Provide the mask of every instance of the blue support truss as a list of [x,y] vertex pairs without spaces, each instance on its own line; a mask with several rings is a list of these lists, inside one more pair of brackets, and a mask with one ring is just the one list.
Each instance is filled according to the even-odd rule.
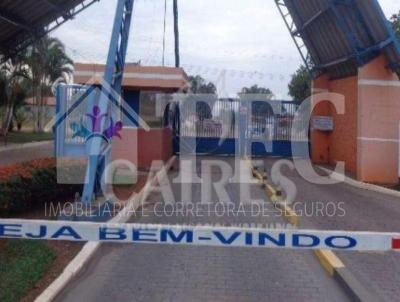
[[[362,44],[352,30],[349,25],[346,21],[343,15],[339,10],[338,5],[346,5],[354,9],[354,7],[351,1],[335,0],[329,0],[329,8],[334,14],[336,18],[338,24],[340,28],[344,34],[348,43],[352,49],[353,55],[357,61],[358,65],[362,65],[362,59],[359,52],[363,50]],[[352,56],[349,56],[349,60],[350,58]]]
[[312,74],[314,73],[313,62],[312,64],[311,56],[308,50],[300,33],[304,28],[300,29],[296,28],[296,25],[293,20],[288,9],[287,8],[284,0],[275,0],[275,3],[283,19],[283,20],[291,35],[298,51],[299,51],[301,57],[309,73]]
[[[111,103],[111,99],[118,98],[121,93],[121,87],[125,63],[127,49],[133,8],[134,0],[118,0],[109,50],[100,97],[97,105],[101,112],[107,112]],[[100,179],[103,173],[104,168],[107,163],[107,155],[109,155],[111,145],[107,148],[104,141],[101,137],[93,137],[86,142],[89,153],[85,184],[82,196],[82,202],[89,203],[93,200],[95,196],[96,186],[100,183]],[[100,130],[101,134],[105,128],[104,120],[101,122]]]
[[[400,43],[393,30],[390,23],[386,18],[377,0],[372,0],[373,4],[381,19],[384,20],[386,29],[389,37],[383,41],[375,42],[372,33],[371,26],[366,20],[361,12],[360,8],[355,0],[328,0],[328,6],[318,12],[307,20],[301,20],[301,24],[297,27],[284,0],[274,0],[282,17],[309,72],[314,76],[326,68],[351,60],[355,60],[360,67],[365,64],[381,50],[389,45],[393,44],[396,50],[400,55]],[[344,35],[347,42],[351,49],[351,53],[345,56],[337,58],[329,62],[318,61],[322,63],[317,64],[313,61],[309,51],[305,45],[305,40],[308,44],[307,47],[313,47],[312,40],[307,37],[305,30],[318,19],[325,16],[327,12],[332,12],[341,31]],[[365,47],[362,43],[359,38],[350,25],[348,21],[340,10],[341,5],[349,9],[350,15],[348,16],[354,24],[358,23],[364,28],[371,46]],[[389,66],[394,72],[400,68],[400,62],[393,66]],[[313,56],[318,56],[317,52],[312,52]],[[295,6],[290,8],[295,11]],[[294,13],[297,14],[296,10]]]

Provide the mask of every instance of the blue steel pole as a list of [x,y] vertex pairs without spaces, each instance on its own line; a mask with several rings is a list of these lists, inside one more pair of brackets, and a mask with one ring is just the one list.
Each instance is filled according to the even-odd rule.
[[[102,86],[101,93],[98,104],[101,113],[107,113],[110,103],[110,95],[115,93],[120,94],[122,80],[130,29],[134,0],[118,0],[112,33],[104,76]],[[88,165],[86,173],[84,190],[82,196],[82,202],[89,203],[92,201],[96,182],[99,176],[100,162],[102,155],[103,146],[105,142],[101,137],[93,137],[87,141],[87,146],[89,154],[88,159]],[[102,133],[105,127],[104,118],[100,124],[100,133]]]

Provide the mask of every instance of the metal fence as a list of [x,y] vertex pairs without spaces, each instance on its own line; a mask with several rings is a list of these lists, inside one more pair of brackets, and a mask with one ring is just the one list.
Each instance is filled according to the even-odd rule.
[[58,130],[63,132],[63,135],[59,136],[64,138],[64,143],[73,144],[77,144],[82,145],[86,143],[84,137],[74,136],[74,127],[78,127],[82,124],[86,124],[88,121],[86,115],[88,105],[87,102],[87,98],[78,105],[75,104],[77,100],[80,96],[84,94],[88,87],[77,85],[61,85],[58,90],[57,101],[57,113],[62,115],[75,105],[76,106],[76,108],[71,113],[67,115],[65,120],[61,126]]
[[[235,99],[220,99],[213,101],[201,101],[191,102],[190,100],[183,102],[180,106],[180,136],[185,137],[210,138],[238,138],[238,115],[240,101]],[[245,125],[248,137],[267,140],[284,141],[303,141],[308,140],[308,132],[307,121],[300,127],[293,127],[299,103],[284,101],[270,101],[269,103],[261,102],[252,102],[252,115],[248,117],[247,125]]]
[[190,100],[182,104],[180,109],[181,119],[181,129],[180,136],[191,137],[214,138],[218,137],[233,138],[238,138],[237,129],[237,123],[235,123],[236,115],[239,106],[239,102],[235,100],[231,100],[202,101],[192,102]]

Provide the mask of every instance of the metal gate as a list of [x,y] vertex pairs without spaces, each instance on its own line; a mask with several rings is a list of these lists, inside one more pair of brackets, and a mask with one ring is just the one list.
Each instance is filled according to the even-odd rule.
[[292,144],[297,145],[298,149],[304,150],[303,155],[308,155],[309,145],[308,128],[295,134],[292,130],[295,116],[300,103],[289,101],[271,101],[267,103],[254,101],[250,103],[252,107],[252,114],[245,117],[241,114],[243,103],[238,99],[207,99],[203,100],[186,100],[182,102],[177,102],[170,106],[170,123],[173,129],[174,149],[174,154],[187,153],[218,155],[235,155],[239,147],[239,136],[244,135],[248,148],[247,152],[254,156],[263,156],[267,155],[285,157],[292,157]]

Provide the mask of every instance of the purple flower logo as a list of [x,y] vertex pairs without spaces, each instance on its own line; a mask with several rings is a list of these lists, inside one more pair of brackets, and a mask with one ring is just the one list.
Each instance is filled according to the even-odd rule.
[[[107,118],[108,114],[102,114],[100,109],[98,106],[94,106],[91,114],[88,113],[84,115],[89,118],[91,122],[91,130],[89,130],[83,121],[82,117],[79,124],[75,122],[71,123],[70,127],[73,132],[72,138],[81,137],[86,139],[90,136],[94,134],[99,134],[101,127],[101,123],[104,118]],[[121,139],[120,131],[121,131],[123,127],[123,123],[120,121],[114,122],[112,117],[109,117],[109,123],[108,127],[101,134],[108,140],[114,137],[118,137]]]

